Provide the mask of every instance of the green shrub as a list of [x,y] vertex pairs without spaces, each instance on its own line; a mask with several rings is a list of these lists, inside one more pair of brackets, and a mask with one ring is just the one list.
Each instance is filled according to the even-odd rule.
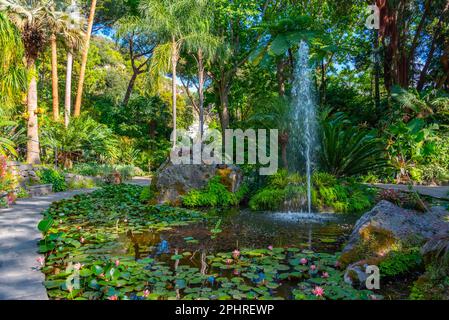
[[391,277],[401,275],[417,269],[421,267],[423,263],[422,257],[418,249],[414,248],[403,251],[395,251],[390,253],[385,260],[382,261],[379,265],[381,275],[387,277]]
[[146,186],[142,191],[140,195],[140,201],[143,203],[149,203],[154,197],[155,196],[153,191],[151,187],[152,186]]
[[384,147],[380,139],[376,138],[376,133],[361,129],[352,125],[344,113],[338,113],[330,117],[326,113],[321,123],[322,128],[321,133],[321,142],[320,165],[322,169],[333,174],[338,177],[345,177],[360,174],[364,174],[371,170],[383,168],[387,165],[386,159],[384,157]]
[[230,192],[225,185],[221,183],[221,177],[218,176],[213,178],[209,181],[207,186],[202,190],[192,190],[186,195],[182,197],[182,202],[184,206],[193,208],[194,207],[224,207],[235,206],[239,204],[247,193],[248,189],[244,186],[236,193]]
[[93,179],[85,178],[80,180],[74,181],[70,181],[68,184],[68,189],[72,190],[83,189],[91,189],[96,187],[97,185]]
[[54,169],[49,169],[45,168],[40,170],[36,173],[40,179],[41,182],[45,184],[52,184],[53,186],[53,191],[56,192],[60,192],[65,191],[67,190],[67,186],[64,175],[58,171]]
[[17,198],[20,199],[29,198],[29,194],[23,187],[19,187],[17,191]]
[[[315,172],[312,177],[312,183],[313,187],[312,194],[312,203],[314,208],[324,211],[331,210],[344,213],[351,212],[360,212],[371,207],[374,195],[369,188],[348,180],[339,180],[333,175],[321,172]],[[288,175],[285,170],[281,170],[275,175],[269,179],[268,184],[251,198],[249,205],[252,210],[281,210],[286,200],[305,199],[307,192],[304,178],[297,174]]]
[[281,189],[263,189],[252,197],[249,203],[250,208],[255,211],[266,210],[278,210],[282,205],[286,198],[286,194],[285,190]]

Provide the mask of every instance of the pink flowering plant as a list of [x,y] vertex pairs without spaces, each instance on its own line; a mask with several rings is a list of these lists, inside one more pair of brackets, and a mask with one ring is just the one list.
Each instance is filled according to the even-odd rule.
[[7,207],[15,203],[16,197],[14,190],[17,185],[17,181],[12,173],[8,168],[7,163],[7,159],[4,155],[0,155],[0,207]]

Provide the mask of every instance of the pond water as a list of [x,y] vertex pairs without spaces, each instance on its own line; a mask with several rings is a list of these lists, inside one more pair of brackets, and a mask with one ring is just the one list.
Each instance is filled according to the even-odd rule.
[[161,242],[168,246],[167,252],[177,250],[196,252],[203,251],[209,254],[232,251],[237,248],[254,249],[271,247],[293,247],[307,249],[317,252],[334,253],[341,250],[345,242],[348,238],[357,219],[357,216],[349,215],[294,213],[276,213],[262,212],[256,213],[244,210],[235,209],[230,211],[219,213],[220,218],[212,219],[212,221],[195,223],[165,231],[150,231],[139,234],[130,234],[122,235],[121,240],[133,244],[129,247],[137,259],[156,254]]

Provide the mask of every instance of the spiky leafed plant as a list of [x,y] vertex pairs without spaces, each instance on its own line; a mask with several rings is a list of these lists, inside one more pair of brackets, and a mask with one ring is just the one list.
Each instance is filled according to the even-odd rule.
[[23,55],[23,48],[19,32],[9,20],[5,14],[0,11],[0,96],[0,116],[3,116],[11,111],[11,108],[16,105],[17,102],[21,102],[22,94],[26,89],[26,76],[25,69],[21,60]]
[[43,128],[42,133],[42,141],[43,145],[58,151],[58,158],[65,168],[71,168],[74,160],[88,160],[100,162],[104,159],[111,160],[116,157],[116,151],[118,144],[117,140],[110,129],[106,126],[97,122],[91,118],[82,116],[72,120],[67,128],[60,123],[50,123],[49,126]]
[[182,47],[185,43],[187,37],[191,36],[196,31],[196,16],[201,13],[199,9],[204,0],[143,0],[140,6],[142,12],[145,20],[145,24],[156,33],[161,43],[154,51],[154,56],[151,67],[155,73],[164,73],[170,70],[172,75],[172,89],[173,137],[173,143],[176,144],[177,130],[176,119],[177,121],[177,67],[180,57],[180,52]]
[[39,133],[38,126],[38,102],[36,62],[40,54],[44,49],[56,25],[59,23],[55,16],[55,12],[50,9],[54,7],[54,2],[50,0],[0,0],[0,11],[4,11],[10,20],[16,27],[20,33],[23,45],[27,72],[29,77],[27,93],[27,116],[28,120],[27,127],[27,134],[28,138],[27,145],[27,162],[31,164],[36,164],[40,163]]
[[17,140],[20,136],[20,132],[17,132],[15,123],[11,121],[0,120],[0,155],[7,156],[12,156],[16,157],[18,155],[16,149],[16,144],[14,140]]
[[380,140],[373,133],[354,126],[349,122],[343,113],[338,113],[332,116],[325,113],[321,123],[321,142],[320,163],[321,169],[337,176],[347,176],[363,174],[369,171],[381,168],[387,165],[384,155],[384,149]]
[[419,92],[415,89],[406,90],[399,87],[393,87],[392,92],[392,96],[395,102],[399,104],[401,113],[405,113],[404,120],[409,120],[414,117],[425,118],[430,116],[449,117],[449,95],[446,93],[436,91],[438,90],[425,91]]

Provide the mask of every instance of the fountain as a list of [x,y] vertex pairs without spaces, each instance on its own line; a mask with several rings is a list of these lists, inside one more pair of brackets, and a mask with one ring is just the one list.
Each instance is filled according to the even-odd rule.
[[312,213],[312,183],[311,179],[314,159],[314,151],[316,147],[317,124],[316,103],[313,76],[313,69],[310,65],[309,56],[309,46],[305,41],[301,41],[297,56],[297,62],[294,71],[294,79],[292,92],[293,96],[292,117],[293,147],[295,150],[295,164],[302,160],[306,163],[305,169],[307,180],[307,203],[308,213]]

